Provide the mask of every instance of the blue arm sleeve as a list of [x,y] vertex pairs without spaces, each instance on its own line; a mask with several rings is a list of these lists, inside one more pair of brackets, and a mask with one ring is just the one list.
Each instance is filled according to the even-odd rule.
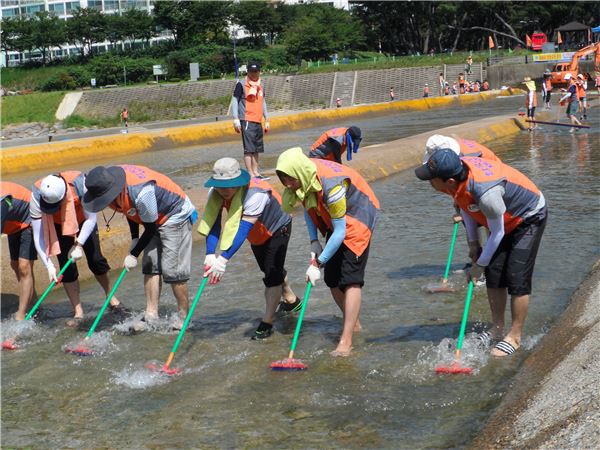
[[243,220],[242,220],[232,244],[231,247],[220,255],[229,260],[239,249],[242,245],[246,239],[250,231],[254,225],[253,223]]
[[308,231],[310,241],[318,240],[317,228],[315,224],[313,222],[307,210],[305,208],[304,212],[304,216]]
[[206,253],[207,255],[211,254],[215,254],[216,250],[219,240],[221,232],[221,214],[219,214],[217,218],[206,239]]
[[346,234],[346,219],[347,218],[343,217],[339,219],[332,219],[333,228],[334,228],[333,232],[321,254],[318,258],[318,260],[321,264],[325,264],[337,251],[343,242],[345,238]]
[[347,153],[347,160],[350,161],[352,160],[352,154],[358,152],[360,140],[359,141],[355,143],[352,138],[350,134],[351,133],[346,133]]

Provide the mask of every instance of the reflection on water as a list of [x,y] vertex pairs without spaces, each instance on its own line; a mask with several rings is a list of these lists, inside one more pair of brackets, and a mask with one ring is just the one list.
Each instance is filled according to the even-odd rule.
[[[261,277],[247,245],[228,265],[228,271],[220,285],[207,287],[171,366],[184,369],[180,377],[168,378],[144,368],[148,360],[161,364],[167,357],[177,335],[153,330],[131,334],[128,326],[114,327],[113,319],[103,320],[98,327],[99,336],[108,336],[105,350],[85,359],[63,352],[61,348],[82,338],[102,301],[100,288],[92,282],[82,285],[82,297],[89,317],[83,330],[66,329],[63,324],[70,310],[62,290],[54,292],[42,307],[44,319],[30,336],[24,331],[21,350],[2,353],[2,437],[4,446],[60,447],[169,448],[444,448],[465,446],[500,401],[525,357],[549,328],[592,262],[600,256],[598,244],[600,150],[598,128],[577,134],[543,128],[531,134],[522,133],[489,145],[506,161],[530,176],[545,194],[549,207],[549,219],[538,258],[523,347],[511,358],[493,359],[478,345],[474,334],[490,321],[484,288],[475,289],[463,353],[463,363],[476,369],[474,375],[436,376],[434,366],[450,363],[458,334],[465,293],[463,274],[453,273],[450,280],[460,287],[454,293],[427,295],[421,287],[441,277],[452,231],[451,200],[415,178],[411,170],[373,184],[383,207],[370,254],[361,320],[365,330],[356,338],[354,354],[346,360],[329,357],[341,330],[340,314],[323,285],[316,287],[311,294],[296,353],[310,368],[304,372],[270,372],[269,363],[286,357],[295,325],[295,316],[278,317],[275,336],[262,343],[248,339],[260,320],[264,305]],[[291,240],[287,268],[297,294],[301,294],[308,251],[301,215],[296,217],[297,226]],[[135,271],[121,285],[118,296],[137,313],[145,307],[141,274]],[[457,242],[453,267],[461,268],[467,258],[466,239],[461,231]],[[161,315],[166,322],[176,307],[170,290],[165,288],[161,301]],[[202,247],[195,246],[191,292],[199,287]],[[3,321],[2,335],[17,331],[13,322]],[[592,123],[598,123],[598,114],[592,109]]]

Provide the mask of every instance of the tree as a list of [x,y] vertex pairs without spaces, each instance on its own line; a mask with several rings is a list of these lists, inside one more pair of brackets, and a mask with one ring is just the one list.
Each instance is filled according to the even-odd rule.
[[45,11],[36,13],[35,17],[31,19],[31,37],[34,47],[42,52],[42,57],[43,63],[45,66],[47,52],[50,48],[55,47],[61,48],[64,44],[66,39],[65,26],[65,22],[56,16]]
[[272,44],[274,35],[282,30],[282,22],[281,17],[277,12],[275,5],[265,2],[256,2],[246,1],[233,5],[232,10],[232,21],[250,33],[253,43],[258,46],[264,46],[264,41],[263,37],[268,34]]
[[126,25],[124,21],[123,17],[118,14],[113,14],[105,16],[105,34],[106,38],[115,49],[117,43],[125,39],[125,29]]
[[123,29],[123,33],[122,37],[129,40],[132,45],[135,40],[142,40],[147,42],[155,35],[153,18],[145,11],[137,9],[129,9],[122,15],[122,19],[121,21]]
[[[32,21],[23,17],[16,18],[2,19],[2,48],[6,51],[16,51],[20,53],[21,63],[23,57],[23,53],[32,51],[35,47],[33,39],[33,32]],[[6,56],[8,66],[8,53]]]
[[93,45],[106,40],[106,16],[94,9],[83,8],[75,11],[72,18],[67,21],[67,40],[75,45],[80,45],[82,55],[86,55],[85,48],[87,47],[89,55],[93,54]]
[[285,31],[284,36],[284,40],[289,52],[296,57],[297,63],[300,68],[301,59],[318,59],[328,55],[334,50],[333,36],[327,26],[316,18],[308,15],[301,18],[292,26]]

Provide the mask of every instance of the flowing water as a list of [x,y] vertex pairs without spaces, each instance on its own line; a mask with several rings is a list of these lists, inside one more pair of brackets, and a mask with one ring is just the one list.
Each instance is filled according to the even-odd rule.
[[[295,316],[278,317],[274,336],[262,343],[249,340],[264,309],[261,275],[248,246],[244,246],[230,263],[221,285],[207,286],[173,363],[183,374],[172,379],[144,368],[148,361],[164,362],[177,336],[168,325],[176,306],[168,286],[161,297],[161,322],[149,331],[131,334],[129,326],[135,319],[104,318],[89,345],[95,356],[81,358],[63,351],[84,336],[101,306],[102,293],[97,283],[82,283],[82,296],[87,319],[80,331],[63,327],[71,309],[62,291],[54,291],[45,303],[36,326],[3,320],[2,338],[18,334],[19,351],[2,351],[2,442],[5,447],[223,448],[461,448],[470,441],[509,389],[519,366],[563,310],[569,297],[599,254],[600,132],[597,126],[588,131],[571,134],[561,127],[547,127],[530,134],[521,133],[489,145],[503,160],[526,173],[544,191],[549,207],[549,219],[538,257],[523,347],[510,358],[492,359],[475,344],[474,332],[490,321],[484,287],[475,289],[463,352],[464,362],[475,369],[474,375],[438,376],[433,372],[436,365],[450,362],[461,318],[466,287],[461,273],[453,273],[451,279],[459,288],[455,293],[427,294],[421,288],[442,276],[452,230],[450,197],[434,192],[427,182],[416,181],[412,169],[372,184],[382,206],[368,264],[361,319],[364,329],[355,339],[353,354],[347,358],[332,358],[328,352],[334,349],[341,327],[341,316],[325,287],[319,284],[311,294],[296,353],[309,367],[305,372],[270,372],[269,363],[287,356],[295,324]],[[297,214],[286,264],[295,292],[301,297],[309,250],[302,216]],[[139,316],[145,305],[140,272],[129,273],[118,291],[119,298]],[[191,293],[199,287],[203,247],[195,244]],[[393,127],[395,117],[360,122],[364,128],[381,120],[389,130],[381,140],[395,139],[406,133]],[[452,270],[460,269],[467,260],[466,241],[460,231]],[[598,123],[598,110],[591,109],[592,123]],[[423,131],[417,123],[410,134]]]

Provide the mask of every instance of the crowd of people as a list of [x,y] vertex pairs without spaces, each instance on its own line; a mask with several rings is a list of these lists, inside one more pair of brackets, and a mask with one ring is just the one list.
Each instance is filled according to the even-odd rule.
[[[322,277],[343,317],[342,332],[332,356],[346,356],[351,353],[354,333],[361,331],[360,314],[365,273],[380,203],[370,184],[350,165],[364,137],[358,126],[338,127],[325,131],[305,153],[299,146],[283,151],[277,159],[276,174],[284,189],[281,196],[259,171],[258,156],[264,150],[263,133],[269,130],[264,89],[257,64],[249,66],[248,77],[237,82],[232,98],[233,126],[242,136],[245,171],[234,157],[217,159],[205,185],[209,193],[201,215],[181,187],[165,175],[146,167],[127,164],[93,168],[87,173],[66,170],[37,180],[31,189],[7,181],[0,184],[2,232],[8,235],[11,264],[19,284],[19,306],[14,319],[23,320],[35,297],[33,263],[39,257],[51,281],[59,282],[58,271],[52,257],[56,255],[60,268],[70,265],[62,274],[62,283],[73,308],[73,317],[66,325],[79,326],[84,314],[80,299],[77,266],[85,254],[88,266],[107,295],[110,290],[109,265],[102,252],[96,215],[110,209],[107,225],[118,212],[126,217],[132,242],[121,266],[129,271],[135,268],[142,253],[142,271],[146,305],[144,316],[136,326],[141,330],[157,320],[162,282],[170,285],[177,302],[179,320],[172,328],[181,329],[189,308],[189,284],[192,260],[200,258],[192,250],[193,227],[205,240],[204,275],[212,285],[224,279],[228,264],[247,240],[263,276],[265,311],[251,339],[262,340],[272,335],[276,309],[288,313],[298,311],[303,303],[289,286],[285,264],[292,227],[291,210],[302,205],[306,230],[306,283],[318,284]],[[485,277],[493,325],[478,337],[494,356],[509,356],[521,346],[521,336],[527,312],[535,259],[546,222],[547,208],[543,194],[525,175],[502,162],[489,148],[472,141],[434,134],[427,142],[423,164],[414,171],[417,177],[453,199],[455,210],[452,220],[464,222],[472,264],[466,275],[470,281]],[[115,296],[109,306],[116,315],[130,312]],[[510,296],[512,323],[507,333],[503,316]],[[490,230],[486,243],[480,244],[478,227]]]

